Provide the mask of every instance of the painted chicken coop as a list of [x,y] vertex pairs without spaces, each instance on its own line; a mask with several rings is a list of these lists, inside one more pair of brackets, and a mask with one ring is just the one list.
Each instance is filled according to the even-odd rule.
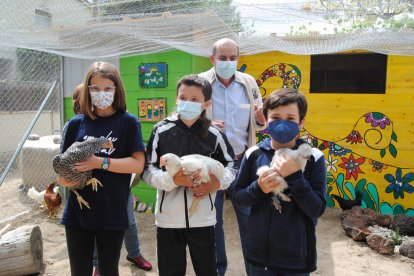
[[[338,203],[329,196],[335,194],[347,199],[354,199],[356,189],[362,192],[362,206],[386,214],[399,214],[403,213],[414,215],[414,160],[412,156],[414,152],[414,93],[414,56],[395,56],[355,51],[337,54],[308,56],[291,55],[278,52],[271,52],[241,57],[239,64],[240,69],[250,74],[256,79],[264,98],[273,90],[283,87],[294,87],[305,94],[308,100],[309,107],[304,130],[301,134],[302,139],[323,151],[326,159],[327,179],[328,184],[326,197],[328,206],[338,207]],[[262,137],[266,133],[258,133],[258,140]]]
[[[356,190],[361,191],[363,206],[385,214],[398,214],[403,213],[414,215],[414,160],[411,156],[414,152],[414,93],[414,57],[385,55],[360,51],[352,51],[344,53],[321,55],[293,55],[280,52],[270,52],[240,57],[239,70],[250,74],[257,80],[263,98],[276,89],[284,87],[294,87],[305,94],[308,100],[309,107],[304,130],[300,136],[313,146],[322,150],[326,158],[327,180],[328,184],[326,197],[328,206],[339,206],[330,195],[335,194],[347,199],[354,199]],[[128,111],[138,116],[141,123],[144,142],[148,141],[153,125],[175,111],[176,81],[186,74],[201,72],[210,68],[211,64],[208,58],[196,56],[180,51],[171,51],[163,53],[120,58],[119,65],[126,91]],[[142,182],[132,190],[143,203],[155,203],[156,190]],[[66,98],[67,116],[72,116],[69,110],[70,101]],[[266,135],[265,131],[257,134],[257,141]]]

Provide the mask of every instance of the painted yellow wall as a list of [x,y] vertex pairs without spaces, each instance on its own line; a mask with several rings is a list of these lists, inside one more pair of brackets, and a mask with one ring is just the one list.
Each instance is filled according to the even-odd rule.
[[[264,98],[272,91],[283,87],[284,83],[281,77],[293,68],[299,69],[288,76],[298,75],[296,71],[300,71],[300,84],[298,90],[304,93],[308,99],[309,107],[305,125],[308,138],[314,137],[312,143],[323,151],[326,159],[331,161],[336,170],[329,166],[328,179],[328,194],[338,194],[344,197],[355,198],[355,189],[362,190],[365,207],[369,207],[383,213],[403,213],[414,214],[414,193],[410,193],[411,188],[407,187],[403,193],[404,199],[400,194],[394,199],[394,193],[386,190],[391,183],[392,177],[397,178],[397,168],[401,169],[401,178],[409,185],[414,186],[414,57],[402,56],[389,56],[387,67],[386,94],[333,94],[309,93],[310,85],[310,56],[291,55],[279,52],[269,52],[250,56],[244,56],[240,58],[239,67],[247,66],[244,71],[259,80],[260,88]],[[346,170],[338,166],[352,159],[359,159],[361,173],[346,176]],[[375,118],[384,120],[390,123],[382,128],[366,121],[365,115],[377,111]],[[353,130],[361,134],[361,143],[351,143],[347,137]],[[263,82],[261,76],[265,71],[276,74]],[[330,146],[347,152],[341,155],[338,151],[330,150]],[[279,70],[281,63],[285,64],[285,70]],[[331,198],[327,196],[328,203],[334,204]],[[288,81],[285,85],[292,86]]]

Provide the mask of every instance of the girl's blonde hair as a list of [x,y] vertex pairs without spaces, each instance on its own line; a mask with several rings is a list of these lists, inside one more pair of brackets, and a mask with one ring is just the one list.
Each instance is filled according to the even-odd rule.
[[88,88],[90,81],[92,77],[99,76],[110,80],[114,83],[115,89],[114,101],[112,105],[115,110],[119,110],[126,111],[126,105],[125,92],[120,75],[116,67],[110,63],[104,62],[94,62],[89,68],[85,76],[84,80],[82,84],[83,86],[80,92],[79,99],[80,109],[83,114],[93,120],[98,117],[93,113],[91,99]]

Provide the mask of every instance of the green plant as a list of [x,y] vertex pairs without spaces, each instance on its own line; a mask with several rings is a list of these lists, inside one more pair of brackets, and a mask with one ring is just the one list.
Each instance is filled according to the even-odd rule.
[[394,241],[396,245],[401,245],[403,241],[403,237],[400,234],[400,230],[398,226],[395,229],[395,231],[393,231],[390,238]]

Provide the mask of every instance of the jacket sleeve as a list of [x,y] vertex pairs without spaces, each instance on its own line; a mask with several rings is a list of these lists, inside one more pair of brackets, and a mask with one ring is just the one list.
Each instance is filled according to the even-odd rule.
[[315,218],[319,217],[324,213],[326,206],[325,196],[326,190],[326,175],[325,160],[323,154],[319,150],[313,149],[317,154],[317,156],[313,155],[316,160],[309,170],[308,179],[306,179],[304,174],[300,171],[294,173],[286,177],[285,177],[293,196],[300,209],[311,218]]
[[232,198],[233,203],[240,207],[250,207],[258,203],[268,196],[268,194],[266,194],[262,191],[257,182],[258,177],[257,177],[254,163],[256,158],[253,158],[249,152],[246,152],[246,155],[243,157],[241,165],[235,180],[234,185],[232,185],[233,189],[230,193]]
[[237,172],[233,167],[234,163],[234,153],[232,147],[229,142],[225,134],[217,129],[217,146],[215,151],[211,157],[221,163],[225,166],[225,170],[223,178],[219,179],[220,183],[220,190],[227,189],[234,180]]
[[146,151],[147,155],[147,165],[144,171],[143,176],[143,180],[149,185],[161,190],[170,191],[177,187],[174,182],[172,177],[165,171],[160,168],[159,165],[160,154],[158,150],[159,136],[157,132],[157,127],[155,126],[151,134],[150,138],[148,142]]

